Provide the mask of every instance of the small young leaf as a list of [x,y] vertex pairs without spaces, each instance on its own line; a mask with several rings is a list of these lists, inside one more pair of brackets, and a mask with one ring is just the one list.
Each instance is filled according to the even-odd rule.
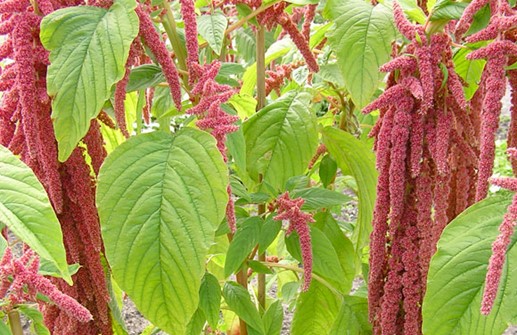
[[249,267],[255,272],[257,273],[268,274],[273,274],[273,271],[268,267],[262,263],[258,261],[252,260],[250,260],[247,262]]
[[247,257],[258,242],[258,239],[263,221],[260,217],[254,216],[245,220],[238,228],[230,245],[226,256],[226,260],[224,270],[225,277],[227,277],[238,270]]
[[465,57],[473,50],[465,48],[461,48],[453,55],[453,60],[456,73],[469,85],[466,87],[464,87],[465,99],[470,100],[478,89],[480,78],[487,60],[480,59],[470,60]]
[[43,259],[51,263],[56,272],[71,284],[72,280],[68,268],[62,233],[61,226],[51,205],[45,190],[31,169],[15,156],[6,148],[0,145],[0,222],[4,224],[20,239],[39,255]]
[[248,291],[235,282],[227,281],[223,288],[223,296],[230,309],[234,312],[251,327],[256,331],[263,335],[265,334],[264,325],[261,318],[250,297]]
[[199,307],[204,314],[209,324],[212,328],[216,329],[219,319],[220,306],[221,298],[221,288],[217,279],[215,276],[207,272],[206,272],[201,282],[200,291],[200,300]]
[[29,307],[28,305],[18,305],[17,308],[20,312],[32,321],[32,327],[36,335],[50,335],[50,331],[44,324],[43,316],[40,311],[36,308]]
[[283,310],[282,305],[280,299],[271,304],[263,316],[265,331],[265,335],[276,335],[280,334],[282,328],[283,318]]
[[[190,321],[187,326],[187,330],[186,330],[185,334],[191,334],[196,335],[201,333],[205,324],[206,319],[204,314],[202,310],[198,308],[192,317]],[[154,331],[151,333],[150,331],[149,335],[153,335],[158,333]],[[153,327],[153,329],[158,329],[155,327]],[[140,335],[144,335],[143,333]]]
[[325,188],[329,186],[333,181],[335,178],[337,171],[337,164],[335,160],[329,155],[325,155],[322,159],[319,168],[319,176],[322,183]]

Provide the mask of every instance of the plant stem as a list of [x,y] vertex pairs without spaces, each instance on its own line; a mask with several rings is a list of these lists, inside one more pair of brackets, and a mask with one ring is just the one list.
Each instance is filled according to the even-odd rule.
[[[296,266],[286,264],[282,264],[269,262],[263,261],[265,262],[261,262],[262,264],[272,268],[280,268],[284,269],[303,274],[304,273],[304,269]],[[316,280],[325,286],[335,294],[338,296],[342,297],[344,295],[336,289],[327,281],[318,275],[314,273],[312,273],[312,278]]]
[[[247,267],[245,264],[244,267],[236,274],[237,280],[238,283],[246,289],[247,289]],[[240,330],[240,335],[246,335],[248,334],[247,329],[247,325],[245,321],[241,318],[239,316]]]
[[184,71],[187,71],[186,60],[186,49],[182,44],[180,40],[177,32],[175,20],[168,0],[162,2],[162,7],[165,11],[165,15],[163,18],[162,23],[171,43],[173,49],[179,64],[179,68]]
[[22,326],[19,312],[15,310],[11,310],[8,314],[9,323],[12,334],[13,335],[23,335],[23,330]]

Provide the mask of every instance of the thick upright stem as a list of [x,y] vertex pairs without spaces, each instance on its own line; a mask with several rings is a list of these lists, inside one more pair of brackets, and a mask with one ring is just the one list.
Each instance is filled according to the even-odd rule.
[[162,2],[162,7],[165,11],[165,15],[163,18],[163,25],[168,37],[170,41],[175,54],[178,61],[179,68],[184,71],[187,71],[186,60],[186,51],[185,47],[181,42],[177,33],[175,20],[169,3],[167,0]]
[[9,323],[11,331],[13,335],[23,335],[23,330],[22,326],[19,312],[15,310],[11,310],[8,314]]
[[[237,278],[237,282],[246,289],[247,289],[247,268],[246,266],[238,272],[236,276]],[[246,322],[241,318],[239,318],[240,326],[240,335],[248,335]]]
[[[256,53],[257,75],[257,111],[265,107],[266,97],[265,72],[265,28],[261,26],[257,29],[256,38]],[[266,302],[265,273],[258,273],[258,300],[262,309],[265,310],[266,306]],[[258,215],[260,216],[265,213],[265,205],[261,203],[258,207]],[[258,255],[259,261],[266,261],[266,254],[265,252]]]

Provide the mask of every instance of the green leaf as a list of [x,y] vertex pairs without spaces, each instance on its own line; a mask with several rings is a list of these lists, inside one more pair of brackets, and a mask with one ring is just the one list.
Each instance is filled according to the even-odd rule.
[[207,272],[206,273],[202,280],[199,293],[200,299],[199,307],[206,317],[208,322],[212,328],[216,329],[219,319],[220,306],[221,298],[221,288],[219,284],[218,279],[213,275]]
[[279,335],[282,329],[283,317],[283,310],[282,305],[280,299],[271,304],[263,316],[265,331],[265,335]]
[[440,335],[444,334],[471,335],[500,335],[517,316],[517,306],[515,298],[517,294],[517,234],[514,233],[506,255],[506,260],[497,297],[492,312],[487,316],[481,315],[480,308],[488,262],[491,255],[491,245],[498,235],[498,228],[510,202],[508,198],[499,196],[488,198],[473,205],[453,220],[444,230],[439,241],[437,251],[431,261],[428,277],[428,284],[423,303],[423,332],[427,334]]
[[354,247],[351,241],[344,233],[339,226],[337,222],[329,212],[321,212],[314,215],[315,223],[315,227],[321,230],[330,241],[335,250],[344,273],[344,276],[340,278],[342,291],[347,294],[352,287],[353,282],[356,273],[355,268],[355,258]]
[[253,96],[245,94],[234,94],[227,102],[232,105],[235,109],[237,111],[238,115],[241,119],[245,119],[251,116],[256,112],[257,100],[253,98]]
[[332,190],[320,188],[307,188],[303,189],[299,189],[294,191],[291,196],[293,198],[302,197],[305,201],[301,209],[304,210],[312,210],[331,207],[333,206],[340,205],[351,200],[349,196]]
[[438,1],[432,10],[432,13],[430,17],[430,21],[443,21],[456,20],[460,18],[464,10],[468,5],[468,3],[458,2],[450,0],[443,1]]
[[169,118],[178,114],[179,113],[172,99],[169,87],[159,87],[161,86],[155,88],[151,109],[151,114],[155,117],[157,122],[166,118]]
[[[186,334],[191,334],[195,335],[201,333],[205,324],[206,319],[204,314],[202,310],[201,309],[197,309],[189,323],[188,322],[187,329],[185,333]],[[151,335],[158,334],[157,327],[153,327],[153,331],[148,333]],[[141,335],[148,335],[143,333],[142,333]]]
[[161,69],[159,66],[152,64],[145,64],[140,66],[136,67],[131,70],[128,83],[126,89],[127,92],[138,91],[151,87],[155,86],[160,83],[165,81],[165,78]]
[[225,277],[227,277],[238,270],[247,257],[258,242],[258,238],[263,221],[260,217],[254,216],[244,221],[238,228],[230,245],[226,256],[226,260],[224,269]]
[[199,34],[207,41],[209,45],[216,54],[220,55],[224,40],[225,36],[225,31],[227,27],[228,22],[226,16],[219,10],[217,10],[209,15],[203,15],[198,17],[197,20]]
[[235,282],[227,281],[223,288],[223,296],[229,308],[234,312],[251,327],[257,332],[261,334],[265,334],[264,326],[259,313],[251,300],[247,290]]
[[463,88],[465,95],[465,99],[470,100],[478,89],[480,78],[487,60],[480,59],[470,60],[465,57],[473,50],[465,48],[461,48],[453,55],[453,60],[456,73],[469,85]]
[[425,24],[426,18],[427,18],[424,12],[418,5],[416,0],[399,0],[398,2],[407,16],[411,19],[421,24]]
[[31,327],[34,331],[36,335],[49,335],[51,334],[49,330],[44,323],[43,316],[40,311],[36,308],[29,307],[28,305],[17,305],[17,309],[29,319],[32,320]]
[[61,227],[51,205],[46,192],[41,184],[30,168],[21,161],[6,148],[0,145],[0,222],[6,225],[13,233],[33,250],[42,258],[50,262],[67,283],[72,284],[72,280],[68,268]]
[[334,180],[336,176],[337,170],[337,164],[333,158],[329,155],[325,155],[322,159],[320,163],[319,170],[319,176],[322,183],[324,187],[328,187]]
[[12,334],[9,327],[6,325],[2,319],[0,319],[0,335],[12,335]]
[[59,152],[59,161],[65,161],[90,128],[90,120],[96,117],[105,102],[111,95],[111,87],[123,77],[130,46],[139,31],[138,19],[134,9],[137,3],[133,0],[116,0],[109,10],[98,7],[82,6],[70,7],[58,10],[44,17],[41,24],[40,38],[44,47],[50,51],[50,65],[48,69],[47,80],[47,92],[52,98],[52,116]]
[[317,281],[313,280],[308,291],[301,293],[297,301],[291,329],[291,335],[325,335],[329,334],[330,328],[334,321],[340,309],[340,299],[334,293]]
[[[332,243],[322,231],[316,227],[312,226],[310,231],[311,236],[313,259],[313,272],[322,277],[333,285],[337,289],[342,292],[349,290],[349,284],[343,281],[345,274],[341,265],[340,260]],[[286,238],[286,245],[289,252],[293,257],[302,262],[301,250],[300,247],[298,234],[294,232]],[[314,283],[315,279],[311,282]]]
[[274,273],[269,267],[258,261],[252,260],[248,260],[247,265],[248,263],[249,268],[253,270],[253,271],[257,273],[268,274],[272,274]]
[[243,129],[246,142],[247,164],[248,172],[251,178],[257,182],[261,179],[258,175],[262,175],[262,181],[280,192],[287,181],[290,177],[300,175],[304,172],[318,145],[318,137],[315,117],[310,112],[309,104],[310,100],[310,95],[306,93],[290,92],[261,110],[243,123]]
[[269,215],[262,226],[259,237],[258,241],[259,245],[259,254],[262,254],[271,244],[274,241],[281,229],[282,225],[281,221],[277,221],[273,219],[274,215]]
[[128,294],[145,317],[162,329],[170,333],[184,334],[187,324],[198,307],[200,283],[205,273],[205,258],[209,246],[213,243],[215,231],[224,217],[227,201],[228,172],[212,136],[204,132],[190,128],[184,128],[173,135],[163,132],[144,134],[132,138],[115,149],[105,161],[100,171],[97,193],[97,202],[107,257],[115,279],[122,289]]
[[368,320],[368,303],[366,298],[351,296],[345,296],[342,303],[337,317],[330,332],[330,335],[340,335],[345,334],[346,329],[346,334],[361,335],[368,335],[372,334],[372,328]]
[[335,27],[328,36],[330,45],[336,56],[347,88],[356,106],[361,108],[368,104],[385,74],[380,73],[379,67],[390,59],[391,45],[396,36],[396,32],[390,9],[382,5],[373,6],[365,1],[359,0],[342,1],[338,0],[329,0],[323,13],[335,22]]
[[375,168],[375,158],[370,148],[363,142],[357,139],[352,135],[341,130],[330,127],[326,127],[323,131],[323,141],[332,157],[334,158],[342,171],[348,170],[355,179],[358,186],[359,210],[357,224],[354,230],[352,237],[357,252],[367,244],[371,230],[371,224],[376,194],[377,172]]

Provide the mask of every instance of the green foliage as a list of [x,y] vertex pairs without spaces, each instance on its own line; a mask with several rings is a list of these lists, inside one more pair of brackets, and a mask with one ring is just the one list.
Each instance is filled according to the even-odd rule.
[[345,86],[356,106],[362,108],[370,102],[373,95],[379,86],[380,82],[384,75],[377,69],[389,60],[391,49],[391,42],[395,39],[396,34],[391,11],[383,5],[374,6],[362,0],[352,0],[346,1],[328,0],[325,9],[325,15],[335,23],[335,27],[328,36],[330,45],[335,54],[345,82]]
[[236,233],[230,244],[226,257],[226,261],[224,269],[225,277],[227,277],[238,270],[247,257],[251,252],[254,246],[258,243],[258,239],[263,221],[260,217],[253,216],[249,218],[239,225]]
[[112,86],[123,77],[130,45],[138,32],[138,19],[134,10],[137,3],[133,0],[117,0],[109,10],[96,7],[81,6],[64,8],[48,15],[42,20],[40,38],[45,48],[51,51],[47,79],[48,94],[52,97],[52,115],[59,152],[59,161],[65,161],[90,128],[90,120],[96,117],[105,102],[111,95]]
[[223,45],[225,36],[225,32],[228,22],[226,17],[219,9],[209,15],[203,15],[198,17],[197,21],[199,34],[207,41],[209,45],[216,54],[220,55]]
[[342,303],[337,317],[329,334],[332,335],[340,335],[346,333],[346,334],[363,335],[368,335],[372,334],[371,325],[368,320],[368,303],[366,298],[354,296],[345,296]]
[[318,145],[318,138],[315,119],[309,110],[310,95],[302,92],[290,92],[264,108],[243,123],[243,128],[246,145],[247,168],[250,176],[255,182],[259,182],[262,175],[262,182],[276,191],[280,192],[289,178],[303,173],[306,169],[308,164]]
[[491,253],[491,246],[498,234],[498,228],[510,202],[507,197],[490,197],[469,208],[450,223],[443,232],[439,242],[437,252],[432,259],[428,276],[428,285],[423,304],[423,330],[424,334],[492,335],[501,334],[511,322],[515,322],[517,315],[517,306],[514,298],[517,294],[517,234],[514,234],[506,255],[506,262],[502,276],[498,295],[490,316],[483,316],[480,312],[481,301],[488,263]]
[[192,129],[184,129],[173,135],[160,132],[136,136],[118,147],[106,160],[100,172],[97,193],[97,199],[107,257],[115,279],[120,286],[132,299],[141,312],[154,324],[166,331],[173,333],[184,333],[187,324],[198,306],[200,284],[205,271],[204,266],[207,250],[214,240],[215,230],[223,218],[227,201],[226,186],[228,182],[226,167],[212,137],[204,132]]
[[40,256],[42,260],[48,261],[47,267],[52,274],[59,275],[70,284],[72,283],[71,275],[67,263],[60,224],[52,208],[46,192],[32,170],[10,152],[7,148],[0,146],[0,194],[0,223],[5,224],[19,239],[25,243]]
[[251,300],[247,290],[235,282],[227,281],[223,288],[223,296],[229,308],[233,311],[253,329],[256,333],[264,335],[265,333],[264,325],[258,311]]
[[350,134],[334,128],[326,127],[323,131],[323,141],[332,157],[333,157],[344,174],[348,174],[354,177],[357,183],[359,203],[359,212],[357,222],[352,237],[356,249],[356,253],[366,245],[371,231],[371,224],[376,193],[377,173],[375,169],[375,159],[368,146],[363,142],[357,139]]
[[199,308],[202,311],[211,327],[215,329],[217,326],[219,318],[219,313],[221,298],[221,288],[217,279],[215,276],[207,272],[202,279],[199,294],[200,297]]

